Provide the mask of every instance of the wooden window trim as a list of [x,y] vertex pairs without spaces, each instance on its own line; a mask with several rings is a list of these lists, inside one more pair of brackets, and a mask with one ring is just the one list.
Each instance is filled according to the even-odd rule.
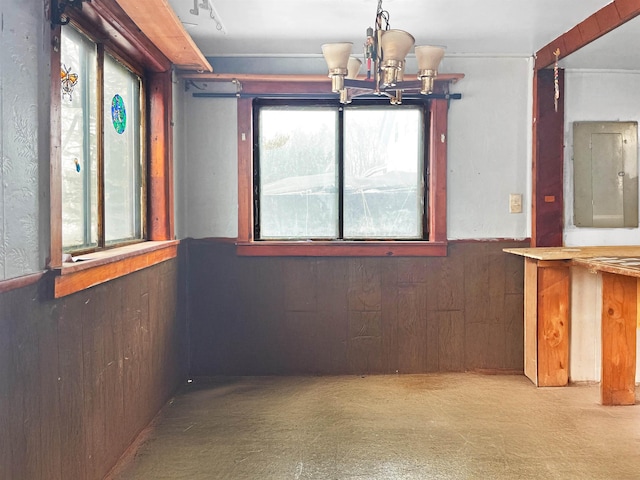
[[447,256],[447,242],[423,241],[336,241],[281,241],[237,242],[236,247],[237,254],[243,256],[302,256],[306,257],[339,256],[368,256],[372,257],[397,256]]
[[51,135],[50,169],[51,247],[48,268],[56,272],[55,297],[61,297],[153,265],[177,256],[178,241],[174,240],[172,157],[172,81],[171,62],[161,54],[155,45],[139,31],[135,25],[117,5],[108,0],[95,0],[89,4],[83,4],[83,10],[72,9],[72,20],[85,28],[90,27],[93,34],[113,40],[108,46],[133,64],[144,70],[146,85],[146,157],[147,211],[142,213],[146,216],[147,234],[145,240],[138,243],[95,252],[84,261],[76,263],[63,263],[62,232],[61,151],[60,145],[61,133],[60,110],[61,106],[60,85],[60,26],[52,28],[51,37],[53,47],[51,57]]
[[76,257],[76,262],[65,263],[62,267],[57,270],[58,274],[55,279],[54,296],[58,298],[83,290],[157,264],[176,257],[179,240],[172,241],[149,241],[102,251]]
[[[424,241],[258,241],[253,240],[253,153],[252,108],[253,98],[238,98],[238,229],[237,254],[243,256],[447,256],[446,211],[447,133],[448,105],[449,99],[432,99],[429,148],[431,168],[429,177],[430,241]],[[267,93],[326,93],[329,82],[322,82],[315,75],[304,79],[300,76],[287,80],[280,78],[276,81],[271,81],[267,75],[259,78],[246,79],[242,83],[244,92],[255,93],[256,98],[260,96],[258,92]],[[437,83],[440,89],[462,77],[462,75],[452,75]]]

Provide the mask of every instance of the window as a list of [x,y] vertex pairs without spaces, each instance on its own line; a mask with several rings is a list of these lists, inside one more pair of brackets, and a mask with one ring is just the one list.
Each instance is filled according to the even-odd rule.
[[[54,297],[66,296],[176,257],[178,241],[174,239],[172,172],[172,62],[116,4],[100,2],[83,2],[81,8],[66,9],[63,20],[71,22],[65,25],[52,24],[51,75],[51,98],[50,255],[48,267],[56,272]],[[171,47],[166,51],[173,57],[190,49],[178,32],[171,40]],[[157,20],[163,27],[162,32],[172,31],[173,22],[159,14]],[[169,7],[158,4],[159,10]]]
[[255,128],[254,179],[254,239],[261,240],[429,240],[428,189],[428,144],[427,139],[429,111],[428,104],[406,102],[400,106],[393,106],[379,102],[344,105],[326,103],[269,101],[262,100],[254,103]]
[[[334,236],[303,233],[299,220],[290,223],[297,226],[298,232],[277,231],[277,226],[271,233],[263,228],[269,214],[260,206],[261,182],[266,186],[270,182],[260,178],[260,162],[266,162],[260,144],[260,112],[275,107],[293,109],[314,106],[318,109],[331,106],[339,112],[336,95],[331,92],[331,84],[325,75],[268,75],[218,73],[209,75],[186,74],[182,77],[187,81],[231,82],[235,85],[237,101],[237,236],[232,239],[236,246],[236,254],[240,256],[289,256],[293,257],[352,256],[447,256],[447,125],[449,106],[452,100],[460,99],[462,94],[449,92],[451,85],[463,78],[464,74],[455,73],[438,75],[433,94],[410,99],[405,95],[403,105],[388,105],[388,98],[372,97],[379,103],[366,105],[364,97],[359,97],[346,109],[373,107],[384,109],[415,108],[415,101],[421,106],[422,168],[423,175],[416,187],[415,200],[420,202],[422,232],[420,237],[407,234],[403,239],[397,230],[393,236],[376,235],[364,236],[345,234]],[[278,139],[276,133],[271,132],[262,149],[275,149],[287,140],[285,131]],[[339,175],[335,181],[324,184],[325,189],[336,187],[338,196],[344,195]],[[220,93],[208,92],[192,92],[193,97],[219,97]],[[270,184],[265,194],[276,194],[276,185]],[[271,222],[276,225],[282,221],[272,214]],[[335,159],[332,164],[337,166],[336,175],[343,170]],[[340,203],[338,203],[338,226],[344,223],[340,218]],[[335,129],[328,147],[335,141]],[[336,208],[334,199],[327,209]],[[306,195],[310,203],[317,200]],[[331,222],[335,221],[336,215],[332,213]],[[302,176],[310,176],[309,172],[303,172]],[[271,184],[277,180],[274,175]],[[417,193],[421,187],[422,195]]]
[[[239,222],[238,254],[243,255],[343,256],[359,255],[372,256],[446,256],[446,127],[447,99],[405,100],[402,105],[389,105],[386,101],[357,100],[346,106],[330,100],[261,99],[240,100],[238,107],[240,172],[245,171],[254,178],[250,184],[239,177]],[[249,126],[253,128],[253,142],[243,142]],[[246,225],[244,215],[252,220]]]
[[94,42],[71,26],[63,26],[61,38],[61,165],[62,187],[62,245],[65,252],[81,252],[139,241],[144,238],[143,145],[143,90],[141,77],[134,73],[101,45]]

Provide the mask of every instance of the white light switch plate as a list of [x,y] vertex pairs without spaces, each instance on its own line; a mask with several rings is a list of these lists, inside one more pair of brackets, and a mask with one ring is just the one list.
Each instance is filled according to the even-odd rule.
[[509,212],[512,213],[522,213],[522,194],[510,194],[509,197]]

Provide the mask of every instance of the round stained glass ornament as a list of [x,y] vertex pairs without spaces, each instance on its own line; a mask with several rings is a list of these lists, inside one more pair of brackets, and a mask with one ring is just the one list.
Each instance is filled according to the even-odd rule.
[[115,94],[113,98],[111,104],[111,110],[112,122],[115,129],[118,134],[122,134],[126,128],[126,111],[123,98],[119,94]]

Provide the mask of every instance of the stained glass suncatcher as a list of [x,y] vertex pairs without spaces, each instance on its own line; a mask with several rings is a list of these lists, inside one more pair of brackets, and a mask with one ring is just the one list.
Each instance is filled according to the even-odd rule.
[[72,101],[72,96],[73,90],[78,81],[78,74],[71,72],[71,68],[67,68],[63,63],[61,70],[61,76],[62,98],[68,95],[69,101]]
[[111,112],[113,125],[115,129],[118,134],[123,134],[126,128],[126,119],[127,121],[126,111],[123,98],[119,94],[115,94],[112,100],[111,107]]

